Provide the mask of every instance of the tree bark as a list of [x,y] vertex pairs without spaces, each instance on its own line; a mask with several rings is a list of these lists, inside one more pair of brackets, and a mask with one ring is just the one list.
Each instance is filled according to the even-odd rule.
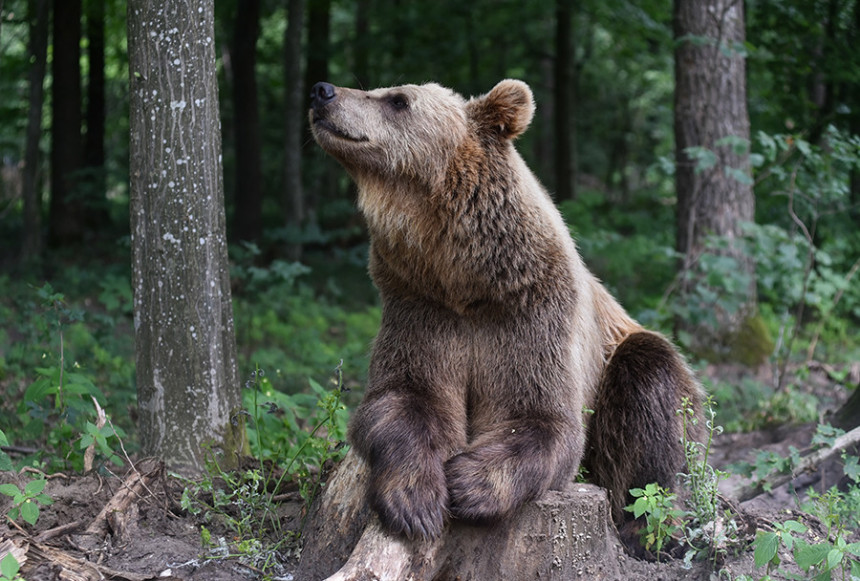
[[26,139],[22,195],[24,207],[24,224],[21,255],[23,261],[29,261],[39,256],[42,248],[41,217],[42,208],[39,181],[40,152],[39,145],[42,132],[42,112],[44,97],[44,81],[47,65],[47,48],[49,24],[49,0],[28,0],[29,50],[32,60],[29,75],[29,104]]
[[382,529],[366,503],[367,467],[355,452],[349,452],[328,483],[313,509],[304,533],[305,541],[296,578],[306,580],[327,578],[331,581],[357,581],[361,579],[375,579],[379,581],[400,581],[404,579],[443,581],[459,579],[536,579],[561,580],[584,578],[596,580],[621,578],[617,566],[621,549],[610,526],[608,501],[604,490],[591,485],[573,483],[564,491],[551,491],[526,506],[508,521],[489,527],[472,526],[461,523],[449,523],[438,540],[410,542],[403,537],[393,537]]
[[214,0],[170,0],[158,3],[141,0],[128,1],[130,93],[130,128],[131,224],[137,383],[142,452],[164,459],[172,470],[192,474],[202,471],[208,443],[223,449],[226,464],[235,463],[236,455],[245,451],[244,425],[236,418],[241,406],[226,241],[220,127],[214,43]]
[[[711,305],[717,313],[717,329],[697,329],[704,343],[723,342],[737,332],[745,319],[756,310],[754,264],[744,253],[741,246],[742,223],[754,221],[754,201],[749,160],[749,122],[746,97],[745,59],[742,53],[745,36],[743,0],[674,0],[675,65],[675,113],[677,220],[676,242],[678,251],[683,255],[683,271],[693,273],[692,282],[683,291],[703,281],[695,269],[709,235],[720,237],[728,243],[724,253],[738,261],[738,274],[748,277],[745,303],[735,313],[720,312],[720,305]],[[711,152],[717,158],[713,164],[700,164],[690,148]]]
[[76,196],[79,174],[82,164],[82,145],[81,134],[82,112],[82,95],[80,61],[80,50],[82,10],[81,0],[53,0],[53,28],[51,153],[51,192],[49,225],[51,246],[58,246],[80,242],[84,233],[82,221],[83,212],[80,196]]
[[[307,57],[304,78],[304,87],[310,89],[316,82],[328,80],[329,69],[331,0],[307,0],[306,8],[307,14],[307,46],[311,48],[306,51]],[[329,185],[334,163],[318,148],[312,147],[303,149],[303,162],[307,168],[312,165],[318,170],[310,176],[309,185],[305,194],[304,223],[315,223],[320,200],[319,192],[330,191]],[[310,90],[305,90],[302,111],[308,111],[310,107]],[[303,120],[303,135],[310,136],[310,126],[305,114]],[[313,164],[309,163],[312,159],[319,162]]]
[[234,226],[233,239],[245,241],[258,241],[262,233],[262,203],[263,199],[262,184],[261,140],[256,77],[256,48],[260,27],[260,0],[243,0],[238,2],[234,29],[232,57],[236,172],[234,198]]
[[284,221],[290,236],[295,236],[295,240],[287,240],[286,255],[292,260],[300,260],[302,253],[300,234],[304,219],[304,194],[302,180],[302,138],[307,116],[305,106],[305,86],[302,81],[301,68],[302,51],[301,46],[304,17],[304,0],[288,0],[287,5],[289,22],[285,34],[284,70],[286,91],[285,108]]
[[370,32],[370,22],[371,0],[357,0],[355,11],[355,35],[353,43],[354,47],[353,51],[354,57],[354,73],[358,86],[365,90],[371,88],[370,65],[370,48],[373,42],[373,39]]
[[105,125],[106,121],[105,88],[105,0],[87,0],[86,9],[86,25],[88,68],[87,99],[85,116],[86,124],[86,133],[84,143],[84,164],[86,171],[87,197],[90,201],[85,222],[87,227],[93,229],[103,226],[108,217],[106,202],[105,155]]

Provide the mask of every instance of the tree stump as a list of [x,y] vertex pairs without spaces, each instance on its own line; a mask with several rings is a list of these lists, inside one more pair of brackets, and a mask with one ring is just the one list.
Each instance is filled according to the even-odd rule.
[[507,522],[488,527],[470,525],[455,521],[448,524],[439,539],[432,541],[410,541],[404,537],[390,535],[382,529],[376,517],[366,504],[367,465],[351,450],[335,472],[313,508],[306,527],[304,547],[296,578],[300,581],[356,581],[373,579],[380,581],[459,581],[497,579],[598,580],[619,578],[618,559],[623,553],[612,526],[606,491],[596,486],[572,482],[564,491],[549,491],[539,499],[525,506]]

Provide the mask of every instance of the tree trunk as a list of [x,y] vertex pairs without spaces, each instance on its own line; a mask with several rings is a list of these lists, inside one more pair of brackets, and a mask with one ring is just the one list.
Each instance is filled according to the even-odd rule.
[[284,220],[290,236],[295,236],[295,240],[288,240],[286,251],[288,257],[292,260],[300,260],[302,253],[300,234],[304,219],[304,196],[302,180],[302,138],[307,116],[305,105],[305,87],[302,81],[301,68],[302,51],[301,46],[304,16],[304,0],[288,0],[288,26],[285,32],[284,46],[285,82],[286,91],[285,106]]
[[105,100],[105,0],[87,0],[86,9],[86,32],[87,38],[88,72],[86,115],[86,134],[84,144],[84,165],[86,169],[86,195],[89,201],[85,222],[87,227],[91,229],[103,227],[108,218],[106,201],[105,158],[105,121],[106,117]]
[[848,431],[860,426],[860,385],[854,387],[854,389],[851,395],[835,414],[835,425],[844,430]]
[[621,578],[617,565],[621,550],[610,525],[608,500],[604,490],[592,485],[571,483],[566,491],[548,491],[538,500],[527,505],[508,521],[489,527],[472,526],[461,523],[449,523],[437,541],[411,542],[402,537],[393,537],[382,529],[366,503],[367,469],[365,463],[351,450],[330,479],[314,506],[304,532],[305,541],[296,579],[322,579],[328,576],[329,581],[372,579],[379,581],[400,581],[404,579],[443,581],[459,579],[532,579],[563,580],[578,578],[597,580]]
[[556,17],[555,93],[554,97],[556,117],[555,128],[555,195],[557,200],[566,200],[573,199],[575,194],[571,168],[571,114],[572,110],[571,95],[572,82],[571,77],[572,46],[571,35],[572,19],[571,0],[556,0]]
[[[682,291],[689,298],[691,289],[704,282],[704,272],[696,272],[709,235],[720,237],[727,243],[722,253],[737,261],[736,276],[745,277],[745,286],[737,295],[743,297],[741,307],[728,312],[719,303],[703,307],[704,312],[717,312],[716,326],[697,326],[696,334],[704,344],[723,344],[729,342],[756,308],[754,265],[741,249],[742,223],[754,221],[754,201],[749,160],[749,122],[746,99],[745,59],[742,53],[745,36],[743,0],[674,0],[675,64],[675,116],[677,215],[676,247],[684,257],[682,267],[690,282]],[[700,163],[700,159],[706,159],[712,154],[709,163]]]
[[[850,197],[851,205],[850,214],[853,218],[855,223],[860,227],[860,170],[854,165],[850,172]],[[853,83],[850,88],[851,94],[850,100],[851,106],[850,122],[849,129],[852,135],[860,135],[860,83]],[[860,0],[854,4],[854,27],[853,40],[855,47],[860,41]]]
[[358,86],[366,91],[371,88],[370,68],[370,48],[373,42],[373,38],[370,32],[370,20],[371,0],[357,0],[355,11],[355,36],[353,41],[354,67],[354,73]]
[[51,194],[49,224],[51,246],[58,246],[80,242],[84,233],[82,218],[84,213],[77,190],[79,174],[82,165],[81,114],[82,96],[80,62],[80,49],[82,9],[81,0],[53,0],[52,104],[51,151]]
[[260,0],[243,0],[238,2],[234,30],[232,58],[233,78],[235,150],[236,172],[234,198],[234,226],[233,239],[245,241],[258,241],[262,233],[262,193],[261,142],[256,77],[256,48],[260,27]]
[[[310,89],[316,82],[329,80],[330,24],[331,0],[307,0],[307,43],[308,49],[304,80],[304,102],[302,110],[306,112],[310,107]],[[318,170],[310,176],[310,182],[305,196],[304,223],[315,223],[318,208],[320,204],[319,193],[331,190],[329,186],[335,163],[318,148],[312,147],[303,149],[305,167],[313,167]],[[304,115],[303,136],[310,136],[310,129],[307,115]],[[312,158],[318,163],[309,163]]]
[[202,470],[208,444],[220,447],[229,466],[245,449],[244,426],[238,414],[241,407],[226,242],[219,111],[214,44],[214,0],[170,0],[156,4],[145,0],[128,0],[128,26],[130,85],[130,130],[131,222],[137,383],[142,453],[160,457],[174,470],[191,475]]
[[41,223],[41,192],[39,184],[40,151],[39,144],[42,132],[42,112],[44,97],[44,81],[46,70],[47,47],[49,24],[49,0],[28,0],[29,50],[32,60],[29,75],[29,104],[25,151],[25,161],[22,193],[24,208],[24,225],[21,249],[22,260],[29,261],[39,256],[42,246]]

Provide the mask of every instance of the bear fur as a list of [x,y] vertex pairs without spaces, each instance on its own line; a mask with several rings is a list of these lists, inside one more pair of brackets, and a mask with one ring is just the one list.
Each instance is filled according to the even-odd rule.
[[319,83],[313,87],[310,120],[317,143],[344,166],[358,185],[358,204],[367,221],[371,240],[369,270],[382,299],[382,324],[373,348],[365,396],[350,422],[349,440],[370,467],[369,501],[388,530],[412,538],[437,538],[448,517],[479,523],[497,522],[549,489],[563,488],[584,464],[592,481],[609,489],[614,521],[624,523],[629,489],[653,482],[671,488],[685,460],[679,411],[685,397],[698,415],[702,401],[702,390],[669,340],[636,324],[583,264],[568,230],[550,198],[511,143],[530,125],[535,109],[532,92],[524,82],[504,79],[485,95],[467,100],[439,84],[409,85],[366,92]]

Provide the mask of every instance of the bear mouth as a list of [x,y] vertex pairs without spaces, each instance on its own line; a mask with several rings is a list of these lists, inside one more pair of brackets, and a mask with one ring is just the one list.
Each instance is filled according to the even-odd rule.
[[343,130],[326,119],[321,117],[315,117],[313,121],[316,129],[321,130],[334,136],[341,139],[354,142],[366,142],[370,140],[365,136],[355,136]]

